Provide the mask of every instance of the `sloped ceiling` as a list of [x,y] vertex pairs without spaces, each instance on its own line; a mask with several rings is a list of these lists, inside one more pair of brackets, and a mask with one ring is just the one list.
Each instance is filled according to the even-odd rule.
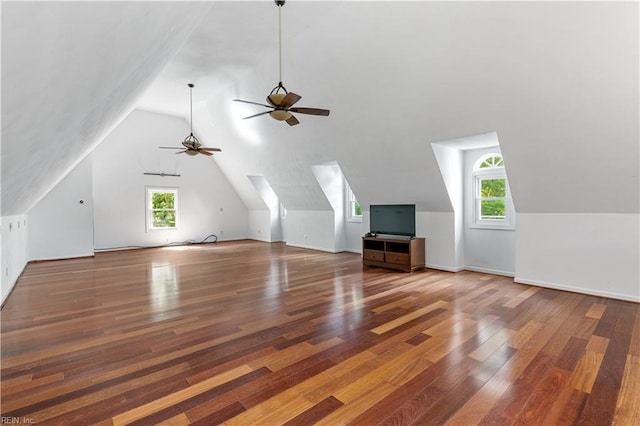
[[[519,212],[639,212],[638,2],[321,2],[289,0],[283,8],[283,84],[303,97],[298,105],[330,108],[330,117],[299,116],[301,124],[292,128],[267,116],[244,121],[240,118],[262,109],[232,102],[235,97],[261,102],[278,81],[277,42],[277,9],[273,2],[157,3],[114,3],[131,10],[137,20],[119,12],[94,11],[96,3],[40,3],[25,7],[3,5],[3,90],[3,135],[2,184],[3,214],[22,213],[45,191],[48,183],[77,161],[131,106],[184,116],[188,114],[188,82],[194,82],[194,129],[206,145],[224,149],[215,159],[249,208],[265,208],[247,176],[264,175],[288,209],[324,210],[330,208],[311,171],[313,165],[336,160],[361,203],[414,202],[420,211],[451,211],[452,207],[429,143],[496,131],[506,160],[516,208]],[[94,25],[69,24],[93,14],[101,16]],[[196,16],[203,19],[178,50]],[[135,22],[152,26],[147,32],[136,28]]]
[[181,46],[193,27],[197,24],[211,4],[125,2],[2,2],[2,215],[25,213],[56,184],[133,108],[135,100],[148,86]]

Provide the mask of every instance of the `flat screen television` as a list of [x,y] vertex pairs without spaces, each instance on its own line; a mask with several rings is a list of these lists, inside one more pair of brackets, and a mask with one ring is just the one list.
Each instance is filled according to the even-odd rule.
[[370,232],[373,234],[385,234],[406,236],[415,237],[415,204],[398,204],[394,205],[370,205]]

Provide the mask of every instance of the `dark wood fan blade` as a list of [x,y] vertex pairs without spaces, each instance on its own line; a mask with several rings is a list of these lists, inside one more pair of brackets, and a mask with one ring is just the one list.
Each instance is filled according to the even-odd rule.
[[177,147],[157,147],[160,149],[183,149],[185,148]]
[[291,126],[293,126],[299,124],[299,122],[295,116],[291,115],[291,117],[285,121]]
[[243,118],[243,119],[247,119],[259,116],[266,114],[268,114],[273,111],[267,111],[263,112],[249,116]]
[[256,102],[243,100],[237,99],[233,99],[233,101],[245,103],[262,106],[270,108],[273,108],[273,106],[260,103]]
[[314,115],[327,116],[330,114],[330,110],[324,109],[315,108],[299,107],[294,107],[289,109],[291,110],[289,111],[300,113]]
[[209,151],[220,152],[223,151],[219,148],[214,148],[200,147],[199,150],[204,150]]
[[284,98],[282,100],[280,104],[281,107],[289,108],[301,99],[301,96],[298,95],[292,92],[288,92]]
[[213,156],[213,153],[200,149],[199,148],[198,153],[208,156]]

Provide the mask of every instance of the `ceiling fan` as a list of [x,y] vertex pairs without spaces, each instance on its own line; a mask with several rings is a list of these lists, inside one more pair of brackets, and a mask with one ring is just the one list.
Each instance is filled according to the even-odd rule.
[[270,93],[266,99],[268,104],[238,99],[234,99],[233,101],[268,107],[270,110],[242,118],[247,119],[267,114],[279,121],[285,121],[291,126],[299,124],[298,119],[291,113],[297,113],[324,116],[329,116],[330,110],[326,109],[303,107],[293,107],[302,97],[292,92],[288,92],[282,83],[282,50],[281,7],[285,4],[285,0],[274,0],[278,7],[279,39],[279,80],[278,84]]
[[212,156],[214,152],[221,152],[221,148],[211,148],[203,147],[197,138],[193,133],[192,123],[193,119],[192,110],[192,90],[195,84],[189,83],[188,86],[190,89],[190,134],[186,137],[182,143],[183,147],[158,147],[161,149],[177,149],[182,150],[176,153],[177,154],[184,153],[191,156],[194,156],[198,154],[202,154],[208,156]]

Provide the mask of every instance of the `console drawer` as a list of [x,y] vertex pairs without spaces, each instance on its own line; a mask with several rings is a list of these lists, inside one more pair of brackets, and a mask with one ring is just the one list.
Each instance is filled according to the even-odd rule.
[[409,254],[397,253],[392,253],[389,252],[385,253],[385,262],[390,263],[402,265],[410,265],[410,256]]
[[369,260],[383,262],[385,258],[385,254],[383,251],[369,250],[364,250],[363,253],[363,259],[365,260]]

